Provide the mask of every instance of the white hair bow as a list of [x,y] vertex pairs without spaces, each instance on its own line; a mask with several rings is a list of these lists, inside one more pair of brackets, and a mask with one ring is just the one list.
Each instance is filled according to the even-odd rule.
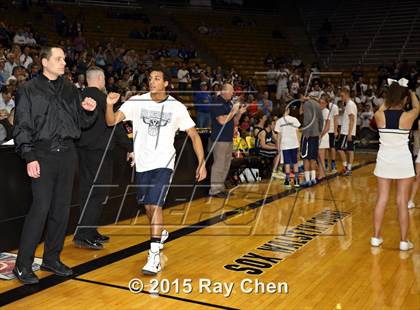
[[408,79],[402,78],[399,80],[398,81],[393,79],[388,78],[387,81],[387,82],[389,86],[393,83],[397,83],[401,86],[404,87],[408,87],[408,82],[410,81],[406,80]]

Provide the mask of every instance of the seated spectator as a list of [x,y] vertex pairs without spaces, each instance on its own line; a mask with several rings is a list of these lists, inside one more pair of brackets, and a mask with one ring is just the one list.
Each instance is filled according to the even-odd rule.
[[189,55],[187,49],[183,48],[182,48],[178,50],[178,57],[184,60],[185,61],[183,62],[188,61],[189,57]]
[[15,61],[15,56],[13,53],[9,53],[7,56],[7,60],[5,64],[4,70],[6,75],[7,75],[6,79],[7,79],[13,74],[13,70],[17,65],[17,63]]
[[8,80],[6,82],[6,86],[10,89],[11,89],[12,94],[14,94],[17,88],[17,82],[18,82],[16,77],[12,76],[10,76]]
[[28,36],[26,40],[26,45],[28,46],[32,46],[32,47],[37,45],[37,42],[32,32],[30,32],[29,31]]
[[128,71],[125,71],[123,74],[122,78],[118,81],[118,86],[124,91],[125,91],[129,90],[130,84],[130,77]]
[[23,29],[19,29],[15,35],[13,39],[13,43],[16,44],[21,45],[25,45],[27,42],[27,40],[24,32]]
[[193,99],[197,116],[197,128],[210,128],[211,124],[210,106],[211,102],[211,96],[208,90],[208,86],[205,82],[200,84],[200,91],[195,93]]
[[368,129],[370,126],[371,120],[373,119],[374,113],[371,106],[367,106],[367,105],[363,107],[361,111],[363,111],[359,114],[360,122],[360,129],[367,127]]
[[187,85],[190,80],[190,74],[187,68],[187,64],[184,62],[183,64],[182,62],[182,66],[178,71],[177,75],[178,81],[178,88],[180,92],[183,92],[187,90]]
[[19,64],[19,60],[22,53],[21,46],[17,45],[18,44],[13,44],[10,53],[13,53],[15,62],[17,63],[15,64]]
[[26,80],[29,79],[29,75],[26,69],[22,66],[16,66],[13,70],[12,75],[15,79],[19,80],[20,79]]
[[208,87],[212,86],[210,84],[210,80],[208,76],[207,76],[205,71],[203,69],[200,74],[200,82],[201,82],[200,84],[204,82],[208,85]]
[[33,61],[32,57],[28,54],[30,54],[30,48],[27,46],[26,46],[23,51],[23,53],[20,57],[20,63],[26,70],[28,67]]
[[15,103],[13,99],[12,94],[13,92],[11,88],[4,86],[3,86],[1,90],[0,103],[0,111],[3,111],[3,118],[7,117],[15,107]]
[[81,92],[85,87],[85,78],[84,74],[79,74],[77,78],[77,80],[75,84],[75,85]]
[[240,78],[238,76],[238,79],[235,79],[234,82],[234,92],[236,96],[242,96],[240,95],[244,96],[243,86],[242,86]]
[[107,87],[106,87],[108,92],[120,92],[120,91],[119,87],[115,84],[115,78],[112,76],[110,76],[107,80]]
[[258,103],[259,107],[259,109],[261,109],[264,115],[270,116],[271,112],[272,114],[273,104],[271,100],[269,100],[269,95],[267,91],[265,91],[261,99]]
[[7,78],[10,76],[8,72],[5,71],[5,68],[6,58],[2,57],[0,57],[0,87],[6,84]]
[[263,157],[272,158],[276,157],[278,153],[276,143],[274,136],[274,131],[273,133],[274,125],[272,119],[267,119],[264,124],[264,127],[262,131],[261,129],[256,138],[256,140],[255,144],[257,151],[257,153]]
[[324,91],[320,88],[320,86],[318,82],[315,82],[313,86],[312,90],[309,94],[309,98],[310,97],[320,98],[323,93],[324,95]]
[[355,91],[357,96],[361,96],[367,91],[368,87],[363,81],[363,77],[361,75],[356,82],[354,84],[352,88],[353,91]]
[[87,53],[85,50],[81,55],[77,63],[77,74],[85,74],[87,70],[87,69],[90,65],[89,66],[88,61],[89,63]]
[[240,122],[239,121],[241,131],[246,132],[248,132],[250,128],[250,119],[248,115],[247,114],[243,114],[241,119]]
[[215,81],[214,79],[211,85],[213,87],[217,84],[221,86],[223,86],[224,82],[223,80],[223,76],[221,74],[217,74],[216,77]]
[[[156,66],[158,67],[164,72],[166,76],[170,76],[171,75],[170,68],[169,69],[166,65],[166,62],[164,57],[160,57],[159,60],[159,64]],[[199,85],[198,88],[199,90]]]
[[114,60],[115,56],[114,50],[112,50],[107,48],[104,52],[105,57],[105,61],[107,65],[107,66],[111,66],[111,70],[112,68],[112,64]]
[[335,98],[335,95],[334,90],[332,85],[330,85],[325,88],[325,92],[331,99],[332,100],[336,99]]
[[259,108],[259,106],[257,102],[252,94],[251,93],[248,97],[247,111],[249,116],[252,117],[254,117],[257,112]]
[[201,73],[202,71],[200,67],[200,64],[196,63],[192,69],[191,72],[191,84],[192,90],[196,90],[194,91],[200,90],[201,80]]
[[22,84],[26,83],[27,79],[25,76],[18,76],[17,79],[17,87],[21,86]]
[[123,53],[121,52],[119,52],[117,57],[114,60],[112,64],[113,70],[115,72],[120,72],[123,68],[124,64],[123,59]]
[[0,144],[1,144],[10,140],[13,138],[12,131],[13,131],[14,115],[14,109],[12,109],[8,116],[4,118],[2,118],[2,113],[0,109]]
[[359,78],[364,76],[362,75],[364,75],[361,69],[361,67],[359,64],[354,71],[353,69],[352,76],[354,82],[360,81],[359,80]]
[[377,90],[377,84],[375,83],[373,78],[370,78],[369,80],[368,89],[373,90],[371,91],[376,92]]
[[251,93],[257,93],[257,87],[255,83],[255,81],[253,77],[250,77],[246,83],[244,89],[246,92]]
[[262,111],[260,111],[253,117],[254,121],[254,125],[251,135],[256,138],[261,130],[263,130],[264,126],[265,123],[268,118],[266,115],[263,115]]
[[289,75],[290,73],[288,69],[282,64],[281,64],[278,71],[276,75],[277,79],[277,84],[276,99],[279,100],[286,100],[288,92],[288,85]]
[[290,94],[296,99],[298,98],[298,94],[300,86],[300,83],[297,75],[293,75],[292,78],[290,85]]
[[178,77],[179,63],[178,61],[174,61],[170,69],[169,69],[171,72],[171,77],[175,78]]
[[218,84],[216,84],[213,88],[212,86],[213,94],[212,92],[212,97],[211,101],[214,102],[218,96],[220,96],[222,88],[223,87]]
[[127,53],[123,56],[123,60],[126,67],[131,70],[134,70],[137,66],[138,61],[138,57],[134,49],[130,49],[130,50],[126,52]]
[[105,55],[102,46],[99,46],[95,54],[95,65],[101,68],[104,68],[106,66]]

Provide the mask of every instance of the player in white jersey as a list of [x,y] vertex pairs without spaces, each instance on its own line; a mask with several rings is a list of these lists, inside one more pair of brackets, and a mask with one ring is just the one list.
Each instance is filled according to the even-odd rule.
[[149,84],[150,92],[140,96],[133,96],[122,105],[119,110],[114,113],[113,106],[119,99],[119,95],[115,94],[107,101],[106,120],[109,126],[114,125],[124,120],[131,120],[133,124],[134,150],[138,191],[137,199],[139,204],[145,205],[146,213],[150,223],[151,237],[147,263],[142,270],[143,274],[150,275],[155,275],[161,270],[160,257],[160,251],[163,247],[163,243],[168,237],[168,233],[163,227],[163,215],[162,208],[171,180],[174,167],[175,155],[174,140],[177,130],[185,131],[191,139],[198,161],[198,167],[196,171],[196,178],[198,182],[206,178],[206,173],[203,147],[200,137],[195,128],[195,124],[192,120],[184,104],[167,94],[166,89],[171,78],[160,68],[151,70],[149,78]]

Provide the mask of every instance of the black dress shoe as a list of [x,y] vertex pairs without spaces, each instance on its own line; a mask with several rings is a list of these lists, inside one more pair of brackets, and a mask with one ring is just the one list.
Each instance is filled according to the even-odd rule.
[[40,267],[41,270],[51,272],[55,274],[56,275],[64,277],[71,276],[73,273],[72,269],[64,264],[60,261],[51,262],[44,262],[44,260]]
[[16,278],[24,284],[35,284],[39,283],[39,279],[38,278],[32,270],[32,268],[19,267],[15,265],[14,269],[12,271]]
[[97,234],[94,239],[94,241],[100,243],[104,243],[109,242],[110,238],[110,237],[105,235],[99,234]]
[[73,241],[76,247],[87,249],[99,250],[103,249],[103,247],[102,243],[95,241],[97,240],[83,239],[74,239]]

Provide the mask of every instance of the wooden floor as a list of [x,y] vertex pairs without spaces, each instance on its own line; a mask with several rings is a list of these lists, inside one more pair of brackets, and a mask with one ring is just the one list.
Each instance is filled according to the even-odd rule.
[[[145,262],[148,248],[148,229],[144,216],[102,228],[101,232],[111,235],[111,240],[102,251],[92,251],[73,248],[71,237],[67,237],[61,260],[73,267],[75,274],[72,278],[62,279],[41,271],[37,273],[41,279],[40,285],[21,287],[16,280],[0,282],[0,304],[7,304],[5,309],[34,308],[115,308],[126,309],[146,307],[152,309],[195,309],[214,308],[231,309],[420,309],[420,208],[410,210],[410,239],[415,245],[415,249],[408,252],[398,251],[399,234],[394,191],[384,220],[383,247],[372,249],[368,243],[372,233],[371,219],[376,197],[376,182],[372,172],[375,165],[366,163],[369,157],[359,157],[360,168],[354,170],[352,177],[338,176],[314,187],[296,192],[285,191],[281,181],[267,182],[235,188],[228,201],[203,199],[164,210],[165,220],[171,235],[161,255],[164,270],[156,277],[145,277],[139,272]],[[136,294],[129,291],[128,285],[136,277],[144,283],[143,292]],[[160,281],[161,289],[159,294],[153,292],[154,281]],[[249,290],[255,287],[255,281],[259,281],[258,292]],[[269,282],[278,283],[277,292]],[[42,257],[42,245],[36,255]],[[263,283],[270,289],[262,292]],[[227,285],[233,285],[230,295]],[[420,206],[420,193],[417,202]]]

